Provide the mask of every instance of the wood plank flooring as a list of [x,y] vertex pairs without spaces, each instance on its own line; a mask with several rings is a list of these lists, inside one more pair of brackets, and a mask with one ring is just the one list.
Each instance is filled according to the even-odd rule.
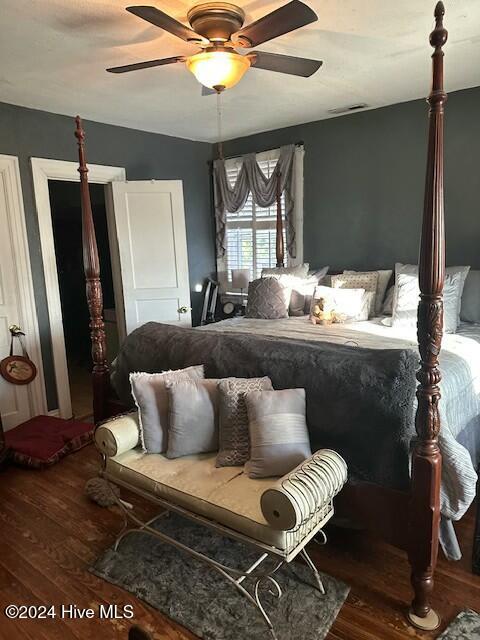
[[[0,473],[0,640],[84,640],[90,638],[126,640],[128,629],[134,622],[149,630],[156,640],[194,640],[194,636],[136,598],[90,574],[88,568],[97,556],[112,543],[123,520],[116,508],[103,509],[89,502],[82,493],[85,481],[96,474],[99,462],[95,449],[90,446],[64,459],[46,472],[28,471],[11,467]],[[390,640],[432,638],[438,634],[422,634],[406,624],[403,614],[410,597],[408,565],[403,554],[365,533],[330,529],[328,545],[324,548],[312,547],[312,553],[318,568],[350,584],[351,592],[326,640]],[[459,563],[449,563],[442,558],[437,571],[434,604],[443,617],[442,629],[466,606],[480,611],[480,577],[471,574],[470,567],[474,514],[472,509],[458,526],[464,557]],[[71,604],[79,608],[91,607],[98,610],[99,604],[133,605],[133,620],[66,619],[62,620],[8,620],[4,614],[4,607],[10,604],[54,605]],[[125,494],[146,518],[154,515],[154,508],[139,499]],[[239,630],[239,640],[244,638]]]

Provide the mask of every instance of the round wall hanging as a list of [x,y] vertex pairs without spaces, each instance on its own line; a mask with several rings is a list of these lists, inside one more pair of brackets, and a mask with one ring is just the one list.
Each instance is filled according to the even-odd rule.
[[[24,385],[28,384],[34,380],[37,374],[37,370],[35,365],[29,358],[23,339],[25,335],[17,325],[11,325],[10,330],[11,336],[10,355],[0,361],[0,373],[4,379],[13,384],[20,385]],[[13,355],[13,346],[15,337],[19,340],[22,350],[22,355]]]

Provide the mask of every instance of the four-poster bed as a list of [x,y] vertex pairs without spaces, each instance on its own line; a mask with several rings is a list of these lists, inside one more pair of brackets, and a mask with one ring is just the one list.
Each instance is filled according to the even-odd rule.
[[[336,512],[349,516],[377,533],[388,542],[406,551],[412,568],[411,580],[415,596],[408,616],[411,623],[423,629],[435,629],[439,623],[439,617],[431,607],[431,599],[439,539],[441,474],[442,460],[438,442],[440,423],[438,405],[440,398],[439,384],[441,379],[438,360],[442,339],[443,302],[442,297],[445,274],[445,250],[443,176],[443,119],[446,96],[443,83],[443,47],[447,39],[447,32],[443,26],[444,6],[439,1],[435,10],[435,27],[429,38],[433,49],[433,83],[429,99],[429,135],[423,222],[419,262],[419,282],[421,294],[418,309],[418,346],[421,360],[418,378],[416,420],[415,425],[417,436],[413,447],[410,491],[399,491],[366,482],[348,485],[338,499]],[[121,408],[119,403],[111,399],[109,372],[106,360],[105,334],[102,316],[102,294],[98,255],[89,196],[84,138],[81,120],[77,117],[75,134],[78,140],[83,224],[83,250],[92,345],[94,410],[95,421],[99,422],[119,412]],[[277,189],[277,226],[276,249],[277,267],[285,263],[280,194]]]

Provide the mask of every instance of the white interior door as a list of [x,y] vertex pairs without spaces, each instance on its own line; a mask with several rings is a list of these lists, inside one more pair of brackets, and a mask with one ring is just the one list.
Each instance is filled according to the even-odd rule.
[[144,323],[151,321],[191,326],[190,292],[182,180],[168,181],[133,181],[112,183],[112,196],[118,243],[127,334]]
[[[9,355],[10,345],[9,325],[18,324],[26,334],[25,342],[30,356],[37,366],[37,379],[28,385],[15,385],[8,382],[0,376],[0,410],[4,429],[8,430],[35,415],[46,411],[46,403],[36,315],[33,297],[33,289],[27,243],[17,157],[0,155],[0,360]],[[20,354],[18,340],[15,340],[15,354]]]

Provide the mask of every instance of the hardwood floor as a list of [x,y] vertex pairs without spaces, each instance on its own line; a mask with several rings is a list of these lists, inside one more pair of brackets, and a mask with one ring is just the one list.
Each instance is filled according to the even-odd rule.
[[[127,639],[127,630],[134,622],[148,629],[156,640],[194,640],[194,636],[139,600],[89,573],[88,567],[114,539],[121,526],[121,516],[115,508],[103,509],[89,502],[83,494],[84,482],[96,474],[99,462],[94,448],[89,446],[44,472],[22,470],[11,467],[0,473],[0,640],[71,640],[91,638],[106,640]],[[410,597],[408,566],[402,553],[363,533],[332,529],[329,533],[329,542],[326,548],[312,548],[312,553],[319,568],[351,585],[351,592],[326,640],[399,640],[405,638],[434,637],[438,634],[422,634],[407,625],[402,613]],[[470,574],[471,546],[473,535],[473,509],[458,526],[464,557],[459,563],[449,563],[441,558],[436,575],[435,605],[443,619],[442,629],[462,608],[480,609],[480,577]],[[5,606],[12,605],[71,604],[80,609],[90,607],[97,610],[100,604],[133,605],[133,620],[66,619],[62,620],[8,620],[4,614]],[[124,497],[135,503],[146,517],[155,514],[151,506],[125,493]]]

